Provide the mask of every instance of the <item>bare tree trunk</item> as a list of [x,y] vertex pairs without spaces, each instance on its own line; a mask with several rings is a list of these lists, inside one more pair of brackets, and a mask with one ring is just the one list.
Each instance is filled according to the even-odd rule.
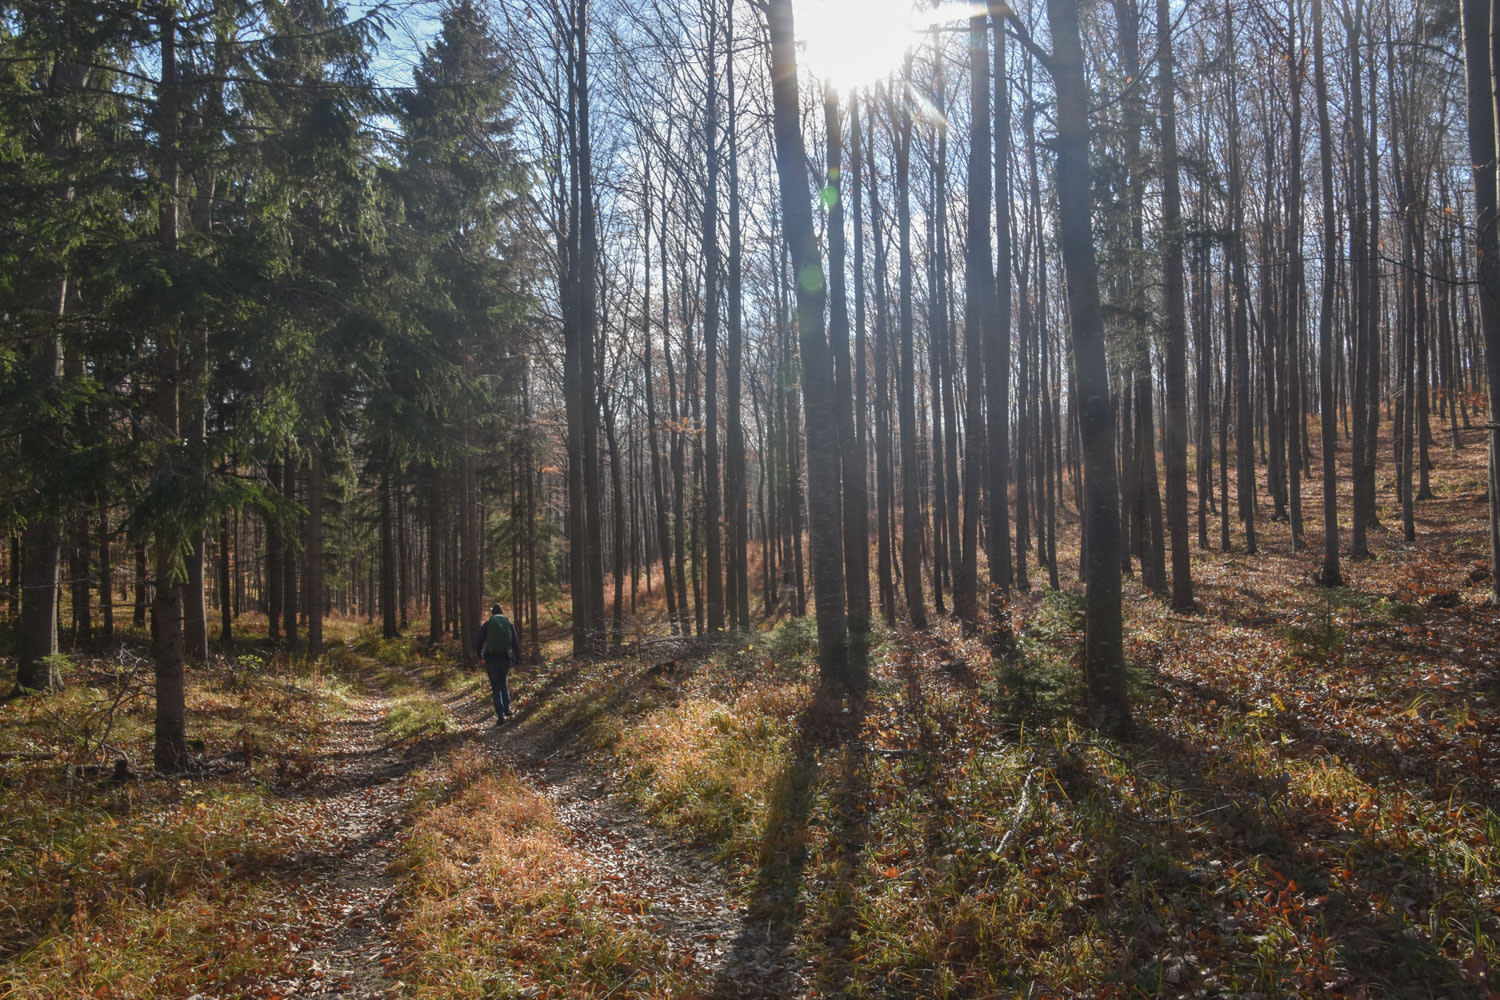
[[875,338],[876,404],[877,564],[876,576],[881,610],[887,626],[894,626],[896,618],[893,555],[894,544],[890,525],[893,511],[893,472],[891,468],[891,439],[889,385],[889,315],[887,299],[887,262],[884,241],[884,221],[880,201],[873,138],[866,148],[866,181],[869,191],[874,260]]
[[[932,155],[928,168],[930,202],[925,210],[927,243],[926,266],[927,277],[928,385],[930,392],[932,420],[928,469],[932,485],[932,572],[934,604],[938,616],[946,615],[944,592],[951,585],[952,570],[948,561],[950,546],[946,534],[948,508],[958,500],[947,495],[944,436],[945,412],[942,403],[944,384],[951,388],[954,374],[947,368],[948,356],[946,337],[947,288],[942,235],[947,223],[947,137],[946,84],[941,46],[935,40],[932,52],[934,66],[932,92],[934,142],[930,148]],[[949,424],[948,434],[956,434],[956,426]]]
[[708,632],[714,636],[723,630],[725,620],[722,551],[722,502],[720,480],[720,454],[718,440],[718,343],[719,309],[718,178],[720,166],[718,150],[718,75],[715,66],[719,18],[712,14],[708,19],[705,119],[706,182],[703,199],[702,234],[705,296],[704,323],[705,425],[702,429],[704,470],[703,483],[706,561],[706,623]]
[[977,545],[981,485],[987,445],[984,423],[984,347],[996,341],[990,330],[996,321],[994,313],[990,235],[991,197],[991,121],[987,22],[985,16],[975,13],[969,20],[970,120],[966,231],[967,255],[965,266],[965,331],[966,427],[961,560],[955,582],[955,610],[960,619],[972,626],[978,624]]
[[623,586],[625,567],[625,500],[622,476],[622,458],[616,425],[616,415],[610,396],[607,392],[600,395],[603,408],[603,425],[610,462],[611,486],[614,498],[613,509],[613,574],[614,582],[611,617],[611,648],[618,650],[622,641],[623,627]]
[[804,385],[803,400],[807,430],[810,534],[819,642],[820,673],[825,685],[853,693],[847,669],[847,641],[843,566],[841,548],[838,441],[832,368],[823,326],[824,276],[813,227],[805,167],[806,155],[798,119],[798,101],[791,0],[770,0],[768,7],[772,59],[773,125],[783,224],[795,275]]
[[861,178],[863,159],[859,98],[851,94],[849,102],[851,124],[850,179],[847,189],[853,201],[855,300],[855,351],[853,371],[853,410],[855,425],[855,446],[846,457],[846,511],[846,533],[846,538],[857,538],[855,560],[850,564],[847,585],[848,622],[851,633],[853,663],[856,670],[867,669],[867,648],[872,618],[869,576],[869,541],[868,436],[866,422],[867,389],[863,198]]
[[227,645],[232,643],[232,629],[234,613],[234,604],[231,592],[231,562],[232,556],[231,543],[230,520],[228,512],[223,512],[220,518],[219,547],[219,603],[221,634],[221,643]]
[[1002,22],[1002,4],[991,2],[990,9],[994,48],[994,71],[993,78],[995,126],[993,130],[994,162],[996,254],[994,276],[994,317],[985,328],[984,362],[988,452],[987,456],[988,542],[991,581],[990,602],[994,629],[1008,638],[1009,624],[1002,611],[1013,582],[1009,510],[1010,450],[1011,286],[1010,182],[1009,173],[1011,116],[1006,61],[1006,43]]
[[[283,632],[288,649],[295,647],[298,640],[298,625],[300,604],[298,599],[297,544],[297,530],[294,524],[284,534],[284,550],[282,560],[282,604]],[[295,501],[299,493],[300,459],[293,459],[289,456],[283,467],[283,492],[288,501]]]
[[394,638],[398,635],[397,598],[397,576],[396,529],[392,478],[389,471],[383,471],[380,478],[380,605],[382,621],[382,635],[386,638]]
[[443,557],[445,549],[442,510],[444,498],[440,473],[435,466],[429,469],[428,488],[428,567],[429,643],[436,644],[441,641],[444,629],[443,600]]
[[112,544],[109,505],[107,498],[100,506],[98,548],[99,546],[99,588],[102,624],[101,640],[107,644],[113,643],[115,637]]
[[1496,51],[1495,25],[1500,22],[1500,5],[1493,0],[1464,0],[1463,8],[1470,156],[1476,200],[1475,224],[1478,253],[1478,300],[1485,355],[1485,371],[1488,391],[1489,471],[1489,525],[1491,557],[1492,603],[1500,603],[1500,241],[1497,236],[1496,112],[1500,107],[1496,89],[1500,82],[1500,60]]
[[[264,604],[268,620],[268,640],[274,646],[279,645],[281,640],[281,620],[283,604],[283,576],[282,561],[285,547],[279,519],[268,515],[265,519],[266,527],[266,580]],[[267,473],[271,488],[278,492],[282,491],[282,461],[274,456],[267,464]]]
[[735,75],[734,0],[729,0],[726,13],[729,57],[726,61],[728,126],[729,208],[728,313],[729,326],[725,372],[727,397],[725,484],[729,559],[728,614],[733,625],[741,629],[750,629],[748,566],[749,524],[746,459],[742,409],[741,370],[743,353],[742,232]]
[[[911,243],[910,166],[913,122],[910,96],[902,93],[896,139],[897,230],[899,262],[899,367],[897,375],[902,499],[902,555],[904,592],[912,627],[926,629],[927,621],[921,574],[923,523],[919,490],[916,422],[913,287],[913,265]],[[903,80],[910,82],[912,74],[912,57],[908,53]]]
[[1241,162],[1237,75],[1237,56],[1232,7],[1226,7],[1230,55],[1228,112],[1229,193],[1232,232],[1230,245],[1234,308],[1232,331],[1236,413],[1236,443],[1238,512],[1245,531],[1246,553],[1254,555],[1257,551],[1255,530],[1256,500],[1255,446],[1249,358],[1248,299],[1249,289],[1246,260],[1243,180]]
[[[867,649],[869,634],[867,501],[864,456],[859,452],[854,419],[851,364],[849,354],[849,323],[845,269],[846,265],[842,177],[844,156],[841,114],[837,97],[832,87],[824,85],[824,109],[827,137],[827,184],[835,193],[828,217],[829,262],[829,328],[842,489],[842,537],[846,591],[848,595],[861,594],[849,600],[846,615],[850,636],[846,682],[851,692],[862,694],[867,686]],[[855,608],[865,609],[861,616]]]
[[1163,284],[1166,330],[1165,352],[1166,406],[1164,459],[1167,528],[1170,535],[1172,563],[1171,602],[1173,609],[1183,613],[1193,608],[1187,509],[1187,460],[1186,309],[1184,287],[1184,260],[1176,126],[1176,94],[1169,0],[1156,0],[1156,14],[1159,50],[1158,85],[1160,105],[1162,200],[1164,245]]
[[1320,393],[1324,546],[1319,582],[1328,587],[1342,586],[1339,546],[1337,447],[1337,415],[1334,404],[1333,341],[1332,329],[1335,300],[1335,263],[1339,253],[1338,234],[1336,229],[1332,158],[1333,136],[1329,110],[1324,42],[1322,0],[1312,0],[1316,100],[1318,108],[1319,149],[1323,237],[1323,264],[1321,302],[1319,321],[1319,379]]
[[1060,239],[1066,277],[1083,447],[1085,505],[1083,513],[1086,587],[1084,666],[1091,719],[1101,729],[1120,738],[1130,733],[1131,719],[1125,679],[1121,608],[1119,507],[1113,454],[1114,424],[1103,338],[1103,326],[1091,221],[1092,196],[1089,173],[1088,93],[1085,85],[1076,0],[1047,0],[1054,51],[1053,71],[1057,96],[1057,180],[1060,211]]
[[[156,683],[154,766],[162,773],[180,773],[188,764],[185,730],[185,687],[182,621],[182,593],[176,571],[178,547],[170,526],[159,526],[155,540],[154,567],[156,586],[152,609],[154,629],[153,652]],[[177,146],[179,98],[177,72],[175,8],[167,8],[160,17],[161,60],[158,108],[162,155],[161,171],[163,198],[158,221],[158,246],[165,256],[175,255],[178,248],[178,200],[180,171]],[[168,327],[160,332],[157,363],[157,429],[162,441],[162,454],[157,475],[167,476],[175,459],[179,432],[179,331]]]
[[323,501],[325,489],[323,470],[322,442],[314,438],[309,448],[307,550],[305,554],[307,566],[304,587],[308,617],[308,650],[311,657],[321,656],[323,651],[323,620],[327,597],[324,584],[325,566],[323,519]]
[[1305,449],[1304,418],[1302,402],[1304,381],[1301,357],[1301,346],[1306,308],[1304,291],[1305,263],[1302,251],[1304,190],[1303,171],[1302,82],[1306,74],[1305,40],[1301,35],[1301,2],[1294,5],[1289,18],[1293,55],[1288,59],[1289,83],[1292,102],[1287,234],[1285,240],[1290,267],[1285,295],[1282,382],[1284,389],[1284,423],[1286,439],[1286,461],[1289,477],[1289,501],[1293,547],[1296,552],[1306,548],[1302,501],[1302,476]]

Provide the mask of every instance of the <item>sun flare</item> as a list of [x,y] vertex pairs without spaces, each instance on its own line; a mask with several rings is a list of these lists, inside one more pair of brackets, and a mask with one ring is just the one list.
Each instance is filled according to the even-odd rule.
[[926,17],[919,19],[910,0],[794,0],[795,31],[801,48],[800,57],[810,73],[842,90],[856,89],[869,85],[899,69],[907,51],[915,44]]

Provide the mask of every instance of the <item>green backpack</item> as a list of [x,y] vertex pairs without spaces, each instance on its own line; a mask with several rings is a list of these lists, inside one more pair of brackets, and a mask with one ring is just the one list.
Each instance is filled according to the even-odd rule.
[[509,657],[512,649],[513,625],[503,614],[496,614],[489,618],[485,634],[484,651],[485,658],[497,658]]

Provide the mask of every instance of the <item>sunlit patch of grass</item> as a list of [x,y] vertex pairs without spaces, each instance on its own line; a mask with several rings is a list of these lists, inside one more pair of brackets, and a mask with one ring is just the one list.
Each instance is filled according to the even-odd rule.
[[784,766],[795,714],[809,699],[807,689],[782,683],[750,689],[728,703],[711,697],[690,696],[642,715],[625,729],[614,751],[630,763],[628,774],[631,792],[647,813],[688,838],[744,860],[752,856],[779,770]]
[[414,826],[402,852],[401,978],[414,998],[457,998],[526,995],[529,989],[553,997],[672,997],[702,995],[705,985],[701,971],[669,952],[663,937],[653,932],[657,921],[636,900],[612,891],[607,877],[570,845],[570,832],[554,818],[545,799],[524,788],[513,775],[472,750],[455,755],[418,776],[430,794],[421,797]]
[[392,703],[383,721],[384,728],[393,740],[400,741],[420,737],[451,733],[456,729],[452,716],[446,707],[421,694],[402,696]]

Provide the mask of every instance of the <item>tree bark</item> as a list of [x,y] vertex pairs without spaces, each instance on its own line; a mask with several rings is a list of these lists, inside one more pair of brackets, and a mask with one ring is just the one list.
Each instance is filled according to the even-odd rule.
[[[845,268],[846,260],[843,170],[844,153],[841,114],[836,92],[825,84],[824,109],[827,137],[827,186],[833,191],[828,221],[829,259],[829,335],[832,360],[843,503],[842,522],[847,625],[850,633],[847,682],[852,692],[862,694],[867,686],[867,647],[869,639],[867,502],[864,459],[858,448],[854,418],[851,363],[849,353],[849,322]],[[855,611],[858,607],[866,609],[862,616]]]
[[715,68],[718,16],[709,16],[708,23],[705,122],[706,183],[703,195],[702,238],[705,297],[704,310],[704,372],[705,378],[703,443],[704,469],[703,483],[706,562],[706,623],[709,634],[723,632],[725,620],[722,545],[722,505],[718,435],[718,351],[719,305],[718,180],[720,165],[718,150],[718,74]]
[[[913,268],[911,240],[911,213],[910,168],[913,122],[910,96],[902,93],[895,146],[896,163],[899,306],[898,417],[900,450],[902,502],[902,564],[904,590],[909,618],[914,628],[926,629],[927,619],[922,583],[921,564],[923,525],[919,488],[915,391],[916,381],[914,347]],[[912,57],[908,53],[903,80],[909,84],[912,76]]]
[[729,193],[728,326],[727,355],[725,359],[726,400],[726,434],[725,487],[729,560],[729,576],[726,599],[729,603],[728,616],[734,627],[750,629],[748,569],[749,519],[741,376],[743,352],[742,221],[738,150],[739,142],[735,75],[734,0],[729,0],[726,12],[728,58],[726,62]]
[[[1476,193],[1476,225],[1480,254],[1478,266],[1479,299],[1488,395],[1489,467],[1489,526],[1491,553],[1492,603],[1500,604],[1500,241],[1497,236],[1496,124],[1500,111],[1500,39],[1494,34],[1500,22],[1500,3],[1490,1],[1488,13],[1488,35],[1481,29],[1483,0],[1465,0],[1464,9],[1470,127],[1470,147]],[[1479,48],[1487,41],[1487,64]]]
[[1333,315],[1335,303],[1335,263],[1339,254],[1338,234],[1336,229],[1333,175],[1333,135],[1329,111],[1324,40],[1322,0],[1312,0],[1315,87],[1318,110],[1320,180],[1322,204],[1323,266],[1319,326],[1319,377],[1321,429],[1324,547],[1319,582],[1326,587],[1342,586],[1339,546],[1337,447],[1337,414],[1334,407],[1333,340]]
[[954,604],[959,618],[972,626],[978,624],[977,539],[986,444],[983,408],[985,403],[983,349],[996,339],[988,331],[995,324],[990,234],[991,200],[991,121],[987,21],[985,16],[976,13],[969,19],[970,125],[967,195],[964,329],[965,333],[966,425],[961,559],[955,581]]
[[323,503],[325,488],[323,468],[322,442],[314,439],[309,446],[307,549],[305,555],[307,565],[304,587],[307,615],[308,652],[310,657],[320,657],[323,651],[323,620],[327,597],[324,584],[325,564],[323,518]]
[[380,592],[379,599],[382,622],[382,636],[388,639],[395,638],[399,633],[399,624],[397,614],[397,562],[395,512],[392,477],[388,471],[382,471],[379,483],[380,525]]
[[[164,518],[155,537],[154,568],[156,584],[153,607],[156,700],[153,759],[157,771],[177,774],[189,764],[185,731],[185,689],[181,591],[178,569],[180,538]],[[158,247],[165,257],[176,255],[178,244],[179,157],[177,147],[178,90],[175,9],[168,7],[160,17],[161,76],[158,103],[161,154],[162,202],[158,219]],[[164,479],[171,475],[179,444],[179,330],[165,326],[160,333],[157,362],[157,417],[162,453],[156,474]]]
[[988,455],[987,460],[988,537],[991,584],[990,601],[994,629],[1008,637],[1009,623],[1004,617],[1004,606],[1013,582],[1010,527],[1010,395],[1012,292],[1010,274],[1011,260],[1010,199],[1009,173],[1011,116],[1001,4],[991,2],[991,25],[994,38],[994,71],[993,78],[995,126],[993,130],[994,162],[996,257],[994,263],[994,317],[985,327],[984,357]]
[[819,644],[820,674],[825,684],[852,693],[847,667],[847,633],[841,539],[838,440],[831,365],[823,322],[825,279],[812,222],[805,167],[806,155],[798,118],[798,90],[791,0],[769,0],[767,13],[771,39],[773,126],[784,233],[791,252],[803,366],[803,405],[807,430],[810,539]]
[[876,575],[881,613],[888,627],[894,625],[896,618],[895,598],[894,545],[891,528],[893,497],[893,473],[891,467],[891,441],[889,387],[889,318],[887,284],[887,262],[884,239],[884,222],[879,193],[872,120],[871,128],[872,140],[866,146],[866,183],[868,187],[872,232],[873,278],[875,305],[876,444],[877,540],[877,564]]
[[1252,390],[1250,372],[1248,309],[1249,289],[1246,258],[1243,172],[1241,164],[1239,114],[1236,69],[1237,60],[1232,8],[1226,7],[1230,57],[1228,111],[1229,196],[1232,228],[1229,245],[1233,286],[1233,310],[1232,339],[1234,359],[1234,390],[1236,409],[1236,446],[1238,511],[1245,533],[1246,553],[1256,555],[1256,480]]
[[1098,279],[1091,222],[1092,195],[1089,175],[1088,104],[1079,31],[1077,0],[1047,0],[1054,51],[1053,76],[1056,85],[1058,134],[1056,167],[1060,214],[1060,239],[1067,286],[1084,463],[1085,609],[1084,669],[1091,722],[1109,734],[1124,738],[1131,730],[1131,718],[1125,682],[1121,610],[1119,506],[1113,454],[1115,423],[1106,363]]
[[1166,332],[1165,353],[1166,408],[1164,454],[1167,529],[1170,535],[1172,569],[1171,603],[1174,610],[1187,613],[1193,606],[1188,528],[1186,443],[1187,437],[1186,310],[1184,283],[1183,231],[1177,145],[1176,89],[1169,0],[1156,0],[1156,14],[1159,52],[1158,85],[1160,105],[1162,200],[1164,249],[1163,282]]

